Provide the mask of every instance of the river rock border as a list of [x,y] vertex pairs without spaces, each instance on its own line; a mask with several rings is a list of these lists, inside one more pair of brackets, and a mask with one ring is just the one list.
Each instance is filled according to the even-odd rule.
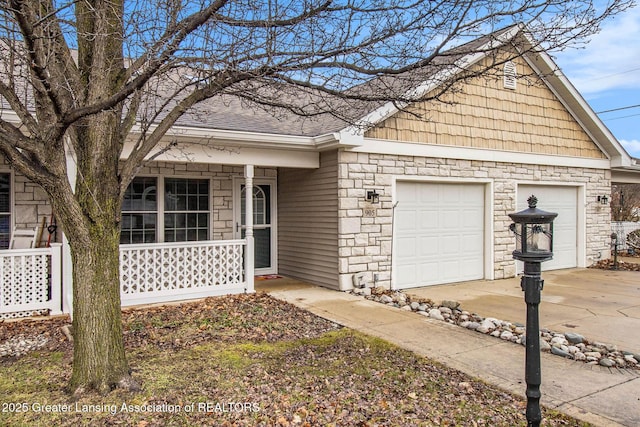
[[[524,325],[488,317],[484,318],[476,313],[471,313],[462,309],[458,301],[442,301],[439,305],[428,299],[414,298],[400,291],[391,291],[385,288],[364,288],[352,290],[352,293],[383,304],[407,311],[415,312],[426,317],[442,321],[517,344],[525,345],[526,337]],[[598,365],[609,368],[632,369],[640,369],[640,353],[635,353],[619,350],[617,346],[591,341],[578,334],[569,332],[560,333],[545,329],[541,329],[540,340],[540,347],[542,351],[591,365]]]

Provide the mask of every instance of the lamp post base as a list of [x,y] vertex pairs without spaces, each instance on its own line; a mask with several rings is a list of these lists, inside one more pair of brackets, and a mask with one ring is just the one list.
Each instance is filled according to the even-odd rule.
[[543,281],[541,278],[541,262],[524,261],[524,274],[521,279],[521,287],[525,294],[525,302],[527,306],[526,319],[526,342],[525,365],[525,381],[527,385],[526,392],[527,399],[526,416],[529,427],[539,427],[541,420],[540,399],[541,371],[539,325],[539,314],[538,310],[541,299],[541,293],[543,286]]

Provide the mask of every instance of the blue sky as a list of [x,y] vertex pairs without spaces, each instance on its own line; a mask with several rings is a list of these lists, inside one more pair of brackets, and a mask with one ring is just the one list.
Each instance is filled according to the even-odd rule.
[[622,144],[630,155],[640,158],[640,6],[636,6],[604,24],[600,33],[592,37],[584,49],[572,49],[554,54],[554,59],[564,73],[596,112],[627,107],[636,106],[616,111],[598,114],[605,124]]

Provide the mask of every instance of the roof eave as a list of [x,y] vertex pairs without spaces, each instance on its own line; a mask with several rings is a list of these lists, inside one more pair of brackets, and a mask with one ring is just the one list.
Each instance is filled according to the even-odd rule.
[[[214,145],[223,146],[227,145],[271,149],[280,149],[310,151],[322,151],[342,145],[350,146],[350,143],[341,141],[341,135],[337,133],[330,133],[317,136],[308,136],[228,130],[183,126],[172,126],[163,138],[178,141],[190,142],[198,140]],[[142,128],[137,124],[131,129],[131,134],[141,134]],[[155,125],[145,131],[153,131]]]

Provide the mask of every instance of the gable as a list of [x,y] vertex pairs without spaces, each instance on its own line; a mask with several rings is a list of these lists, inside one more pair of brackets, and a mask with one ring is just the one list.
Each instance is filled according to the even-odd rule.
[[[605,155],[565,107],[522,57],[513,60],[518,78],[514,88],[506,88],[502,65],[480,77],[475,77],[463,83],[453,91],[440,97],[440,101],[435,100],[415,103],[374,126],[365,133],[365,137],[386,140],[510,151],[565,156],[604,159]],[[487,66],[489,58],[474,66],[477,70]]]

